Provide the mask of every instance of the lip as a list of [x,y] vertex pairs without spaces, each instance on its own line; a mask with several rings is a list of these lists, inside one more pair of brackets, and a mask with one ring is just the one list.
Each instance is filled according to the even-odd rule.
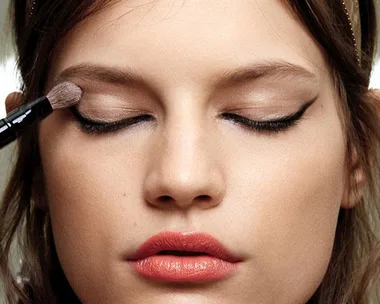
[[[153,236],[141,245],[135,253],[126,258],[129,263],[136,272],[146,278],[159,281],[176,282],[200,282],[221,280],[231,275],[237,268],[242,259],[228,250],[217,240],[213,237],[207,234],[196,232],[162,232]],[[162,251],[181,251],[201,253],[205,255],[188,255],[180,256],[172,254],[158,255]]]

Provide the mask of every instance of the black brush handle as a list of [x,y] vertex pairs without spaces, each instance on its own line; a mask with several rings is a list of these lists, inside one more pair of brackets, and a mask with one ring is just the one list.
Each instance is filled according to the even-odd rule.
[[53,110],[49,101],[47,97],[42,97],[33,102],[23,106],[13,111],[5,118],[0,121],[0,148],[2,148],[10,143],[19,137],[24,129],[30,126],[36,122],[41,120],[47,117]]

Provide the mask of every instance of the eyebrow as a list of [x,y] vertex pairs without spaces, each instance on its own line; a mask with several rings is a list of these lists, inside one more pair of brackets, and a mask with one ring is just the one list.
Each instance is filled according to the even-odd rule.
[[300,65],[295,64],[280,60],[273,61],[266,61],[258,63],[248,67],[235,69],[228,71],[223,74],[218,82],[219,86],[224,86],[243,83],[248,81],[252,81],[262,79],[270,78],[274,80],[277,79],[298,80],[309,81],[318,83],[318,76],[314,73],[305,68]]
[[92,81],[111,84],[118,85],[125,85],[142,84],[146,82],[143,77],[139,74],[133,71],[128,71],[96,64],[80,64],[78,65],[72,66],[64,70],[54,79],[54,83],[58,83],[63,81],[75,79],[81,79],[85,81]]
[[[256,63],[250,66],[232,69],[224,72],[223,74],[216,77],[217,82],[217,86],[221,87],[226,86],[239,84],[264,78],[285,79],[293,79],[304,80],[314,82],[318,82],[318,76],[302,66],[280,60],[274,61],[267,61]],[[148,87],[148,83],[141,74],[132,70],[123,70],[116,68],[95,64],[87,64],[89,63],[72,66],[62,71],[54,80],[55,84],[64,81],[77,79],[81,79],[88,82],[97,82],[122,86],[127,85],[131,86],[136,85],[143,85]]]

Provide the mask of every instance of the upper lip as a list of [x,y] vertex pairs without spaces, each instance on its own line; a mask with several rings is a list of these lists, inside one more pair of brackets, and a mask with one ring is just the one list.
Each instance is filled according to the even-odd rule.
[[143,259],[153,255],[155,255],[161,251],[178,251],[197,252],[201,252],[220,259],[233,263],[241,261],[241,258],[228,250],[215,238],[207,234],[196,232],[162,232],[151,237],[140,246],[135,253],[128,257],[128,260],[134,261]]

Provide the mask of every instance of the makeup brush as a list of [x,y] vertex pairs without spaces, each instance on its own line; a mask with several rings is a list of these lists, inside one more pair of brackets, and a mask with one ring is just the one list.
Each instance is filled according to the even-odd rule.
[[45,118],[55,110],[70,107],[78,103],[82,95],[82,90],[76,85],[70,82],[62,82],[54,87],[48,94],[11,112],[6,118],[0,120],[0,148],[4,147],[22,134],[22,131],[32,124]]

